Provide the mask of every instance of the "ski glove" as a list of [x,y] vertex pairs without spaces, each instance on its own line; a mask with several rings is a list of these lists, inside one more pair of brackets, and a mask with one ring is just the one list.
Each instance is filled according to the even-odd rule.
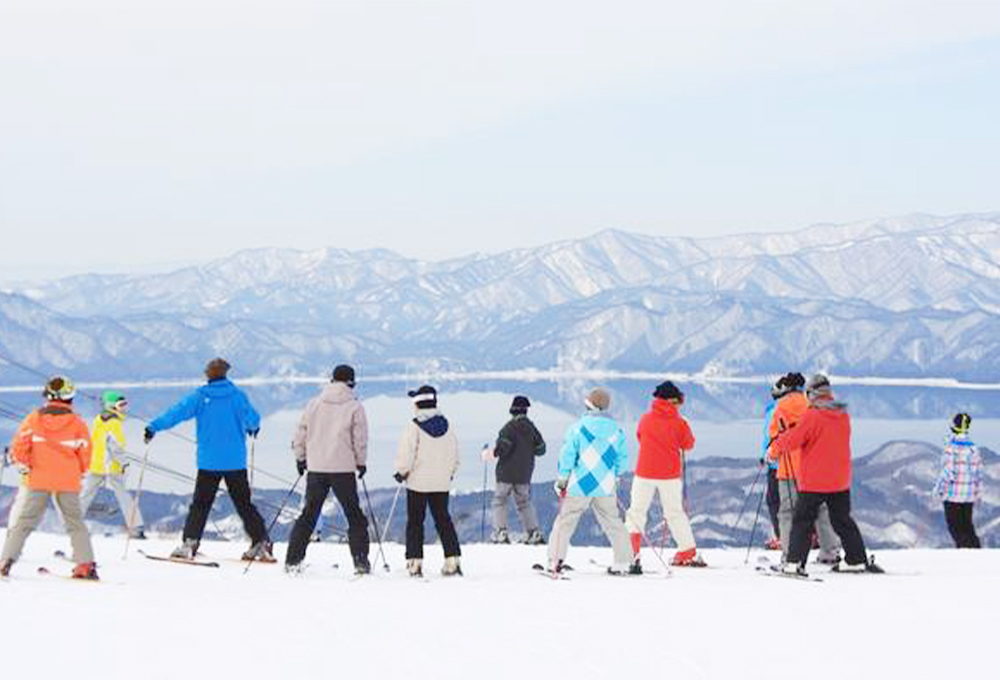
[[152,428],[147,426],[144,430],[143,440],[145,444],[149,444],[153,439],[155,435],[155,431],[151,429]]
[[252,438],[256,439],[260,431],[260,430],[259,426],[258,428],[250,429],[247,430],[247,434]]
[[366,465],[358,465],[357,468],[358,477],[359,479],[363,479],[363,478],[366,473],[367,469]]
[[554,489],[557,495],[561,496],[565,494],[568,486],[568,479],[557,479],[554,485]]
[[300,476],[304,475],[307,471],[307,461],[303,459],[302,460],[296,459],[296,467],[297,471]]
[[394,479],[397,483],[401,484],[405,481],[406,477],[406,476],[398,472],[396,472],[393,477]]

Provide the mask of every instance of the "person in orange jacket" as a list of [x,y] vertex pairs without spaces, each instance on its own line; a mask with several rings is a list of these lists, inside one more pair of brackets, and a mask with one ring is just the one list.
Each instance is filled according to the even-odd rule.
[[20,556],[27,538],[43,518],[50,497],[54,497],[72,544],[74,561],[73,578],[98,579],[90,537],[84,521],[80,503],[81,480],[91,463],[91,438],[86,424],[72,409],[75,388],[67,377],[55,376],[46,383],[44,392],[48,404],[26,416],[16,433],[11,446],[12,459],[27,470],[26,489],[13,526],[8,530],[0,559],[0,575],[8,577],[12,565]]
[[706,566],[705,561],[697,553],[695,539],[683,503],[683,479],[684,455],[694,447],[695,440],[689,424],[679,413],[679,407],[684,401],[684,395],[671,381],[665,381],[656,387],[651,408],[640,420],[637,432],[640,447],[637,466],[632,483],[630,506],[626,514],[626,527],[629,532],[634,556],[631,573],[641,573],[639,553],[649,509],[655,496],[659,494],[664,519],[677,545],[677,551],[672,561],[673,566]]
[[819,509],[824,506],[828,509],[833,528],[843,543],[846,555],[844,562],[834,565],[833,571],[882,573],[882,569],[869,560],[860,530],[851,516],[850,488],[852,467],[850,442],[851,428],[850,417],[844,404],[835,400],[829,380],[822,373],[811,377],[805,387],[809,406],[796,427],[780,434],[774,446],[781,455],[787,455],[796,450],[800,451],[797,479],[799,492],[795,507],[788,551],[788,558],[783,570],[787,575],[806,576],[805,566],[810,548],[809,531],[818,518]]
[[[809,402],[802,390],[806,382],[801,373],[788,373],[776,382],[774,393],[778,395],[778,402],[771,418],[769,431],[771,444],[768,453],[768,459],[778,462],[777,479],[779,498],[778,518],[779,522],[778,536],[781,544],[783,563],[788,561],[789,539],[793,522],[793,514],[798,495],[798,476],[801,469],[801,452],[795,448],[780,456],[774,443],[782,434],[796,427],[809,407]],[[819,511],[815,527],[820,546],[819,563],[834,564],[840,559],[840,542],[831,524],[828,509],[823,505]]]

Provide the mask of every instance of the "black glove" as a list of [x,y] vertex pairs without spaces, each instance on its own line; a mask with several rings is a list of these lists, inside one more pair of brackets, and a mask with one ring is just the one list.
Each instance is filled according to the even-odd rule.
[[395,473],[393,477],[396,482],[401,484],[405,481],[406,477],[406,476],[398,472],[396,473]]
[[153,439],[155,435],[155,431],[151,429],[153,428],[147,426],[144,430],[143,440],[145,444],[149,444]]
[[303,460],[296,459],[296,466],[299,476],[304,475],[307,471],[307,461],[303,459]]
[[367,469],[366,465],[358,465],[357,468],[358,478],[362,480],[364,476],[367,470]]
[[260,431],[259,427],[256,428],[247,430],[247,434],[252,438],[257,438],[258,435]]

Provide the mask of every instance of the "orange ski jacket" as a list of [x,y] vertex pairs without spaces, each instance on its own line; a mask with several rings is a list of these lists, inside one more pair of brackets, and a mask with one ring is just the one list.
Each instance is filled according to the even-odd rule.
[[92,446],[88,428],[84,421],[74,413],[70,405],[62,402],[49,402],[46,406],[31,413],[22,422],[13,440],[11,448],[13,460],[28,468],[27,487],[33,491],[64,492],[80,492],[81,480],[90,465]]

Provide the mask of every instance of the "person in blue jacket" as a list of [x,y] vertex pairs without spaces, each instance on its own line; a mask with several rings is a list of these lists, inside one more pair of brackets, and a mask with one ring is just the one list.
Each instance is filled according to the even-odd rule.
[[226,378],[231,365],[223,359],[217,358],[210,361],[204,370],[208,383],[182,399],[146,427],[143,440],[148,444],[159,431],[166,430],[192,418],[196,419],[198,473],[194,493],[184,528],[182,545],[172,552],[171,557],[179,559],[194,559],[220,483],[223,479],[234,505],[252,542],[251,548],[242,555],[244,560],[274,561],[271,551],[272,547],[263,519],[251,501],[251,493],[247,472],[246,436],[255,437],[259,434],[260,417],[243,391]]

